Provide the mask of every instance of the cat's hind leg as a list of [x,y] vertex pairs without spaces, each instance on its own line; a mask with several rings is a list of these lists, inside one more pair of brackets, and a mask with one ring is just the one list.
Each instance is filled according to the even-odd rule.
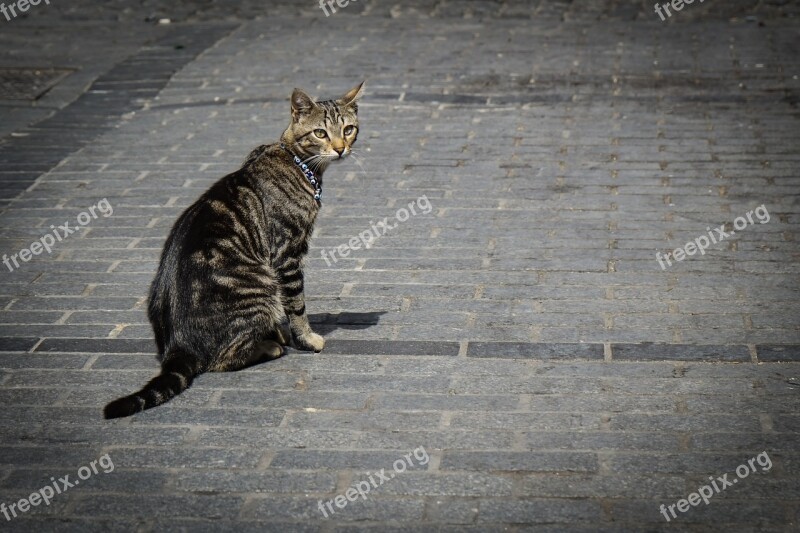
[[[236,371],[284,356],[284,335],[280,325],[285,321],[282,303],[274,291],[265,290],[257,300],[258,303],[239,307],[228,313],[229,326],[224,339],[220,339],[219,345],[223,347],[215,358],[215,364],[211,365],[211,370],[219,372]],[[252,298],[250,294],[255,288],[245,286],[244,288],[248,293],[247,297]],[[263,277],[263,273],[257,272],[259,276]]]
[[224,350],[219,362],[211,367],[209,371],[220,372],[230,372],[244,369],[265,362],[279,358],[285,353],[283,347],[272,339],[266,338],[259,341],[243,340],[239,342],[234,341]]
[[276,359],[284,355],[285,353],[283,346],[276,341],[271,339],[266,339],[256,344],[254,348],[255,352],[254,356],[263,360],[271,360]]

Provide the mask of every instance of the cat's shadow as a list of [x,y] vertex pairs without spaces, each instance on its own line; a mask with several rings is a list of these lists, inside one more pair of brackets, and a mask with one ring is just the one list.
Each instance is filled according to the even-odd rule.
[[387,313],[387,311],[378,311],[374,312],[355,312],[325,313],[309,314],[308,317],[313,330],[320,335],[324,336],[338,329],[353,330],[358,330],[365,329],[378,324],[381,316]]

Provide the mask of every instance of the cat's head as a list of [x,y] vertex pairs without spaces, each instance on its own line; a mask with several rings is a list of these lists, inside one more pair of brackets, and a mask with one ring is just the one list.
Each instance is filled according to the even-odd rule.
[[324,167],[331,161],[343,158],[350,154],[358,135],[358,111],[357,100],[363,95],[364,81],[339,99],[316,102],[300,89],[295,89],[291,97],[291,123],[282,136],[282,141],[297,155],[304,159],[315,157]]

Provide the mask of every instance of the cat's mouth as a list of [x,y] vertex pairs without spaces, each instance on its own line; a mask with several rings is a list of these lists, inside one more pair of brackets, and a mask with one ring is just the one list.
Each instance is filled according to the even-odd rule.
[[350,152],[345,149],[340,153],[335,151],[332,153],[325,155],[329,162],[334,161],[345,159],[349,154],[349,153]]

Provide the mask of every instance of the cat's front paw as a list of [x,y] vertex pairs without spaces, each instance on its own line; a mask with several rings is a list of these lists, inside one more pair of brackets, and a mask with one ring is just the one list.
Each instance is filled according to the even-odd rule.
[[312,332],[311,332],[303,336],[299,336],[295,338],[296,349],[319,352],[324,348],[325,341],[322,336]]

